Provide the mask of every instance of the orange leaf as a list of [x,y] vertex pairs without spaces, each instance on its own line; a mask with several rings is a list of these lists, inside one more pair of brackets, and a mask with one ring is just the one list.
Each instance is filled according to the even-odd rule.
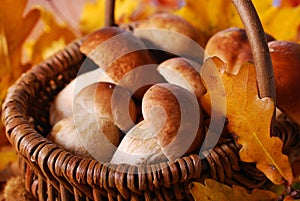
[[233,186],[232,188],[224,184],[219,183],[216,181],[211,179],[207,179],[204,181],[204,185],[200,183],[195,182],[191,183],[190,188],[190,190],[195,200],[196,201],[251,201],[258,201],[256,200],[264,201],[268,201],[277,200],[277,195],[270,191],[262,190],[258,189],[254,189],[251,194],[248,193],[246,189],[238,186]]
[[[21,63],[22,57],[22,46],[25,40],[28,36],[33,28],[36,24],[40,17],[40,12],[36,9],[31,9],[24,17],[24,10],[27,4],[27,0],[19,0],[17,4],[14,0],[2,0],[0,8],[0,104],[1,104],[6,94],[7,89],[20,75],[23,72],[30,67]],[[0,124],[1,133],[3,129],[2,124]]]
[[[226,104],[226,116],[228,119],[228,129],[233,135],[237,142],[242,145],[242,147],[239,154],[242,161],[249,162],[255,162],[258,169],[262,171],[270,180],[276,184],[282,184],[285,180],[292,184],[293,176],[290,164],[287,156],[282,154],[283,142],[277,137],[270,137],[270,125],[274,110],[274,103],[272,99],[268,98],[259,98],[257,89],[255,68],[253,64],[247,63],[242,66],[237,75],[230,74],[225,71],[226,65],[216,57],[209,59],[205,62],[201,73],[205,71],[212,71],[209,69],[218,69],[218,72],[221,76],[225,90]],[[209,100],[209,94],[205,94],[201,101],[206,105]],[[209,80],[214,76],[209,74],[203,78]],[[222,99],[224,95],[220,94]]]
[[296,6],[300,5],[300,0],[280,0],[280,6],[283,7],[298,7]]
[[44,27],[40,36],[36,39],[27,43],[27,49],[30,56],[30,61],[32,65],[39,63],[44,60],[58,51],[62,49],[76,38],[75,33],[65,24],[59,24],[56,19],[53,13],[50,12],[41,7],[36,7],[41,13],[41,17]]
[[[0,35],[1,45],[0,49],[1,68],[5,68],[2,70],[10,70],[11,73],[13,73],[13,78],[16,78],[25,70],[20,67],[22,55],[22,45],[39,19],[40,18],[40,14],[39,10],[35,9],[30,10],[25,17],[23,16],[25,7],[27,3],[27,0],[21,0],[17,3],[13,0],[2,0],[0,8]],[[2,61],[5,61],[3,65],[2,66]],[[1,59],[5,58],[5,60]]]

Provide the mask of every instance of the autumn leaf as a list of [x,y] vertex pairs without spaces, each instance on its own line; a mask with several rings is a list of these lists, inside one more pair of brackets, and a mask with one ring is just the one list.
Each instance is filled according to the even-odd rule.
[[76,39],[75,33],[65,24],[59,24],[52,13],[48,11],[41,7],[36,7],[41,13],[41,17],[44,27],[40,36],[37,38],[26,43],[26,49],[28,54],[30,58],[30,61],[32,65],[39,63],[63,48],[72,41]]
[[[221,30],[231,27],[238,27],[243,28],[243,25],[237,12],[231,0],[201,0],[197,1],[191,0],[179,0],[173,1],[163,0],[159,1],[149,0],[138,0],[134,1],[128,0],[116,0],[115,17],[117,24],[128,23],[144,19],[150,15],[156,12],[166,11],[171,12],[182,17],[192,24],[201,34],[203,37],[203,44],[215,33]],[[276,7],[273,2],[273,0],[252,0],[254,5],[262,22],[265,31],[279,40],[286,40],[299,41],[299,33],[300,21],[299,6],[295,7],[298,0],[283,0],[282,5],[292,4],[294,6],[284,6]],[[104,17],[105,11],[104,0],[97,0],[93,3],[88,3],[83,10],[80,26],[83,33],[89,33],[104,26]]]
[[105,18],[104,20],[105,12],[105,1],[103,0],[97,0],[93,2],[88,2],[84,5],[81,16],[80,17],[79,27],[81,31],[84,35],[92,32],[104,26]]
[[25,70],[21,68],[22,50],[22,46],[25,40],[28,36],[38,21],[40,17],[40,11],[37,9],[31,9],[25,17],[23,13],[27,3],[27,0],[21,0],[17,3],[13,0],[2,0],[0,8],[0,39],[1,43],[0,52],[1,76],[3,75],[12,74],[12,80],[16,78]]
[[283,7],[298,7],[296,6],[300,5],[300,0],[280,0],[280,6]]
[[23,72],[29,67],[21,63],[22,57],[22,46],[25,40],[28,36],[33,28],[36,24],[40,17],[40,11],[36,9],[33,9],[28,12],[26,16],[22,16],[28,0],[20,0],[17,5],[14,0],[2,0],[0,8],[0,67],[0,103],[1,103],[6,93],[6,90],[11,83]]
[[[17,4],[14,0],[2,0],[0,8],[0,74],[0,105],[1,105],[6,95],[6,91],[9,86],[19,77],[22,72],[26,71],[30,66],[22,63],[22,47],[26,38],[27,38],[33,28],[36,24],[40,17],[40,11],[37,9],[30,9],[24,17],[24,13],[23,13],[27,3],[27,0],[19,0]],[[0,135],[4,135],[2,122],[0,120]],[[0,116],[1,114],[1,108],[0,110]]]
[[224,184],[222,184],[214,180],[210,179],[206,179],[204,182],[204,185],[200,183],[196,182],[192,182],[189,187],[195,201],[259,201],[270,201],[277,200],[277,195],[270,191],[265,190],[255,189],[249,194],[246,189],[241,187],[237,186],[230,187]]
[[[282,154],[283,142],[277,137],[270,137],[270,125],[274,110],[274,101],[268,97],[260,99],[258,95],[256,80],[255,68],[253,64],[249,63],[244,64],[237,75],[233,75],[226,72],[226,65],[216,57],[207,59],[201,70],[201,74],[204,80],[208,80],[213,79],[214,76],[211,69],[218,69],[218,73],[221,75],[226,94],[220,94],[220,98],[226,97],[226,116],[228,120],[227,128],[237,142],[237,143],[243,145],[239,153],[241,160],[245,162],[255,162],[258,169],[262,171],[270,180],[276,184],[281,184],[286,180],[291,184],[293,180],[293,174],[287,156]],[[209,95],[208,93],[204,95],[201,101],[204,106],[209,102]],[[210,89],[214,91],[219,89]]]
[[17,160],[17,155],[15,151],[1,151],[0,154],[0,173],[3,169],[4,170],[5,167],[11,163]]
[[236,26],[241,27],[242,25],[237,12],[235,9],[231,0],[208,0],[210,1],[204,0],[199,1],[189,0],[185,0],[185,5],[174,13],[184,18],[192,24],[197,30],[205,35],[205,39],[206,41],[215,33],[221,30],[232,26]]
[[300,25],[300,6],[294,7],[273,7],[273,6],[263,13],[260,14],[261,19],[262,23],[264,26],[265,32],[269,33],[273,36],[278,40],[282,40],[295,41],[295,42],[300,39],[297,39],[298,33],[298,29]]

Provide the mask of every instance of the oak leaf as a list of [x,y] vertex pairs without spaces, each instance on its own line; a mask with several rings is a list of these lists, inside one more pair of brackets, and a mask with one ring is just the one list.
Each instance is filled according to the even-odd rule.
[[230,187],[224,184],[222,184],[214,180],[210,179],[206,179],[204,182],[204,185],[200,183],[196,182],[191,183],[189,187],[195,201],[250,201],[270,201],[277,200],[277,195],[270,191],[265,190],[255,189],[249,194],[245,188],[238,186],[236,186]]
[[280,2],[279,6],[284,7],[298,7],[296,6],[300,5],[300,0],[280,0]]
[[103,0],[97,0],[93,2],[88,2],[84,5],[80,18],[79,27],[80,31],[84,34],[87,34],[92,32],[104,26],[104,22],[105,22],[104,18],[105,14],[105,1]]
[[[256,74],[254,65],[251,63],[244,64],[240,69],[237,75],[233,75],[226,72],[226,65],[217,56],[206,60],[201,70],[201,73],[204,80],[209,80],[216,76],[212,73],[218,72],[219,76],[221,76],[225,90],[225,93],[219,95],[220,99],[226,99],[226,116],[228,120],[227,128],[233,136],[237,143],[243,145],[239,153],[241,160],[245,162],[255,162],[257,168],[263,172],[273,183],[280,184],[286,181],[291,184],[294,179],[288,157],[282,153],[283,142],[277,137],[270,137],[270,129],[271,121],[274,111],[274,101],[270,98],[259,98],[256,81]],[[207,108],[211,91],[204,95],[201,101],[203,105]],[[213,71],[214,69],[218,69],[218,71]],[[219,89],[210,89],[214,91]]]
[[262,23],[264,26],[265,32],[269,33],[273,36],[278,40],[284,40],[293,41],[297,42],[298,38],[297,39],[300,23],[300,5],[296,7],[275,7],[273,6],[263,13],[260,14],[261,19]]
[[[27,4],[27,0],[19,0],[17,4],[14,0],[2,0],[0,8],[0,105],[1,105],[6,95],[6,91],[9,86],[19,77],[21,73],[27,70],[30,66],[22,63],[22,49],[24,42],[34,28],[40,17],[40,11],[34,8],[30,9],[24,17],[24,11]],[[1,137],[4,136],[4,130],[1,120],[0,122],[0,133]],[[0,116],[1,114],[1,107],[0,109]]]
[[64,23],[58,23],[53,13],[46,10],[42,7],[35,7],[40,11],[41,15],[41,19],[43,24],[43,29],[38,37],[34,39],[27,42],[26,45],[26,49],[29,56],[31,65],[37,64],[44,60],[58,51],[64,48],[68,44],[77,38],[74,32]]

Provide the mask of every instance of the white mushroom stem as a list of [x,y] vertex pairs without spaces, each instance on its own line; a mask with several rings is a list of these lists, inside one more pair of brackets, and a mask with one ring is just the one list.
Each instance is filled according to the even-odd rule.
[[136,165],[141,165],[157,163],[169,160],[174,160],[186,154],[195,153],[200,150],[200,147],[204,139],[204,133],[201,115],[198,102],[195,96],[184,88],[176,85],[164,83],[165,84],[157,84],[153,86],[145,93],[142,104],[142,111],[144,118],[144,120],[135,126],[126,134],[116,152],[111,163],[126,163]]
[[115,164],[120,164],[124,163],[132,165],[146,165],[158,163],[168,160],[164,154],[162,153],[161,148],[157,141],[154,137],[154,133],[150,131],[153,129],[147,125],[145,121],[142,121],[134,127],[126,134],[115,153],[110,163]]

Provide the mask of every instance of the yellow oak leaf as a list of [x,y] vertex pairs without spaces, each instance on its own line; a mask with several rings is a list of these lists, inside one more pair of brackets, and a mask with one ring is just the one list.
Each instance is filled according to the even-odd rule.
[[105,20],[104,18],[105,14],[105,0],[97,0],[93,2],[88,2],[84,5],[80,18],[79,26],[80,30],[84,35],[92,32],[104,26]]
[[1,68],[0,71],[1,75],[12,74],[12,80],[16,79],[24,70],[21,65],[22,53],[22,46],[25,40],[28,36],[36,24],[40,17],[40,10],[33,8],[24,17],[24,10],[27,4],[27,0],[19,0],[17,4],[14,0],[2,0],[0,8],[0,47],[0,64]]
[[230,187],[224,184],[222,184],[214,180],[210,179],[206,179],[204,182],[204,185],[200,183],[196,182],[192,182],[189,187],[195,201],[274,201],[278,199],[276,194],[270,191],[258,189],[254,189],[250,195],[245,188],[238,186],[236,186]]
[[297,41],[297,37],[299,33],[300,19],[300,6],[294,7],[273,7],[273,6],[263,13],[260,14],[262,23],[264,27],[265,31],[273,36],[278,40],[280,40]]
[[10,165],[8,164],[17,160],[17,155],[15,151],[1,151],[0,154],[0,172],[8,165]]
[[300,0],[280,0],[280,6],[283,7],[298,7],[296,6],[300,5]]
[[235,9],[231,0],[208,0],[210,1],[204,0],[197,1],[191,0],[185,0],[185,5],[178,10],[174,12],[176,14],[184,18],[188,21],[200,32],[205,35],[205,42],[215,33],[221,30],[229,27],[234,26],[242,27],[242,24],[240,20],[237,12]]
[[[218,72],[222,79],[225,93],[219,95],[220,100],[224,100],[224,95],[226,100],[226,116],[228,120],[227,128],[237,142],[237,143],[243,145],[239,153],[241,160],[245,162],[255,162],[258,169],[262,171],[273,183],[280,184],[286,181],[291,184],[294,178],[288,158],[288,157],[282,153],[283,142],[277,137],[270,137],[270,129],[271,121],[274,111],[274,101],[270,98],[259,98],[256,81],[256,74],[254,65],[251,63],[244,64],[240,69],[237,75],[233,75],[226,72],[226,65],[217,56],[206,60],[201,70],[201,74],[204,80],[209,80],[214,79],[214,73]],[[209,93],[214,93],[211,91],[219,89],[212,88],[208,93],[204,95],[201,101],[205,108],[207,107],[210,97]],[[211,106],[213,109],[214,105]]]
[[[26,71],[30,66],[22,63],[22,49],[24,42],[35,26],[38,21],[40,17],[40,11],[34,8],[30,9],[24,17],[24,10],[27,4],[27,0],[19,0],[16,4],[16,1],[12,0],[2,0],[0,8],[0,106],[5,98],[7,88],[19,77],[22,72]],[[0,120],[0,136],[4,135],[2,122]],[[1,114],[1,107],[0,109],[0,116]]]
[[44,27],[44,28],[40,36],[36,39],[27,42],[26,45],[28,54],[32,65],[39,63],[55,53],[59,50],[63,49],[65,46],[77,38],[74,32],[65,24],[59,24],[56,20],[53,13],[50,12],[41,7],[37,7],[41,13],[41,17]]

